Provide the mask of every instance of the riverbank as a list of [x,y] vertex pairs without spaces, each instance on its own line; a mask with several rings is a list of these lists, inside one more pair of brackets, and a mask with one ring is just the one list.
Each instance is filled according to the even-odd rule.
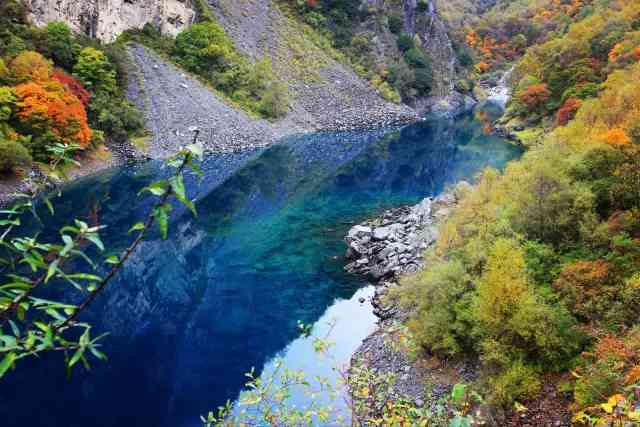
[[437,242],[440,226],[449,215],[463,193],[472,189],[469,183],[462,181],[454,188],[434,198],[427,198],[418,204],[389,210],[379,216],[352,227],[345,239],[348,246],[346,257],[351,261],[345,268],[349,273],[365,275],[370,278],[375,287],[375,292],[371,302],[375,314],[379,319],[377,330],[367,337],[351,358],[352,374],[364,369],[379,378],[392,378],[393,385],[384,391],[385,396],[374,396],[364,405],[366,413],[360,416],[379,416],[382,410],[380,402],[404,400],[410,402],[417,407],[435,411],[439,400],[449,394],[454,384],[473,381],[476,377],[476,361],[455,362],[440,360],[436,358],[416,358],[414,346],[404,324],[409,314],[392,298],[393,290],[399,286],[403,276],[417,272],[424,266],[424,253]]

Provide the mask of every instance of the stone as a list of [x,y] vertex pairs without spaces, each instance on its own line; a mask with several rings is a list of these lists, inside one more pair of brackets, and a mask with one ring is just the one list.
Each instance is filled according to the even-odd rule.
[[386,240],[388,239],[391,233],[391,231],[389,227],[381,227],[373,230],[373,237],[374,239],[379,241]]

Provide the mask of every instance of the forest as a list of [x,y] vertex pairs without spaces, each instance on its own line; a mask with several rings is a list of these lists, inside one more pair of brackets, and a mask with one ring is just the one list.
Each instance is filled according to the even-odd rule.
[[509,410],[514,405],[537,400],[543,384],[550,382],[569,398],[574,423],[583,425],[624,425],[638,421],[638,386],[640,379],[640,191],[640,3],[624,0],[603,2],[544,2],[529,6],[517,1],[492,11],[467,29],[466,42],[474,51],[478,76],[517,58],[511,84],[515,93],[502,120],[508,126],[517,120],[514,132],[529,149],[521,160],[510,164],[503,173],[487,169],[444,226],[437,245],[428,255],[427,267],[415,276],[406,278],[396,297],[414,312],[408,324],[421,348],[443,357],[478,357],[483,371],[480,387],[493,405]]

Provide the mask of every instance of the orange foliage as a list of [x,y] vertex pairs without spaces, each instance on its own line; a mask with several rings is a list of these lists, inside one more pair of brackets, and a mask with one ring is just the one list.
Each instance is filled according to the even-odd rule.
[[52,78],[62,84],[75,95],[86,108],[91,97],[91,93],[85,89],[85,88],[78,80],[64,72],[63,70],[57,69],[52,73]]
[[556,124],[559,126],[565,126],[568,122],[574,118],[576,113],[582,104],[581,100],[576,98],[569,98],[558,111],[556,115]]
[[623,340],[613,335],[608,335],[599,340],[594,351],[596,358],[600,360],[607,360],[612,359],[620,361],[625,361],[635,356],[635,352],[631,349],[627,348]]
[[606,261],[602,260],[595,261],[579,261],[568,265],[563,269],[558,278],[553,285],[554,289],[561,295],[566,305],[573,313],[586,319],[597,318],[600,310],[600,305],[612,301],[615,296],[615,290],[610,287],[612,265]]
[[533,84],[526,89],[520,96],[520,100],[531,110],[539,108],[541,106],[549,100],[551,96],[551,93],[548,88],[546,84]]
[[633,385],[639,382],[640,382],[640,365],[637,365],[631,369],[628,373],[625,378],[625,384],[628,385]]
[[623,53],[624,49],[624,45],[620,43],[616,43],[609,53],[608,57],[611,62],[615,62],[620,56]]
[[636,47],[634,50],[634,55],[638,61],[639,59],[640,61],[640,47]]
[[475,66],[477,72],[481,73],[485,73],[487,71],[491,68],[491,65],[483,61],[482,61]]
[[59,82],[51,80],[51,81],[38,83],[32,82],[20,84],[15,89],[19,107],[18,116],[37,130],[44,130],[49,129],[66,144],[75,143],[82,147],[86,147],[92,139],[92,132],[88,125],[85,108],[75,95]]
[[613,128],[602,134],[601,138],[608,144],[615,146],[619,146],[628,145],[632,143],[631,139],[624,129],[620,128]]
[[15,78],[19,81],[25,81],[32,80],[40,82],[48,80],[51,76],[52,68],[51,63],[40,54],[32,51],[25,51],[12,60],[9,67]]

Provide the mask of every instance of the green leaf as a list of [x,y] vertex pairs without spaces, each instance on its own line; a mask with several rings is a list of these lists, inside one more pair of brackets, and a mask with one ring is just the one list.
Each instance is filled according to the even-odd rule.
[[117,256],[113,255],[107,258],[105,262],[108,264],[117,264],[119,263],[119,259]]
[[143,222],[139,222],[135,224],[129,229],[128,234],[132,233],[132,232],[144,229],[145,226]]
[[458,383],[460,384],[455,384],[452,390],[451,395],[452,400],[456,403],[459,403],[464,398],[467,386],[463,384]]
[[49,283],[47,282],[53,277],[57,270],[58,269],[59,259],[55,259],[49,266],[46,277],[45,278],[45,283]]
[[7,353],[0,364],[0,378],[2,378],[7,371],[12,367],[14,363],[16,358],[16,354],[14,353]]
[[51,202],[48,197],[44,197],[43,200],[49,211],[52,216],[54,215],[54,208]]
[[61,252],[60,251],[60,256],[64,257],[73,249],[74,245],[74,243],[71,237],[65,234],[62,235],[62,240],[64,241],[65,245]]
[[71,368],[80,360],[84,353],[85,349],[84,347],[80,347],[74,354],[69,362],[68,367]]
[[170,205],[164,204],[163,205],[156,207],[154,211],[154,216],[157,220],[161,235],[163,240],[166,240],[168,235],[168,212],[170,209]]
[[157,181],[146,187],[141,190],[139,194],[145,192],[149,192],[156,196],[161,196],[165,194],[167,190],[168,186],[167,182],[163,180],[159,181]]
[[90,241],[96,245],[100,250],[100,251],[104,251],[104,245],[101,240],[99,236],[96,234],[90,234],[86,236],[86,239]]
[[191,144],[186,147],[187,150],[193,154],[196,158],[201,159],[203,159],[202,158],[204,154],[204,150],[203,145],[199,143],[194,143],[196,144]]
[[183,179],[183,175],[178,175],[170,178],[170,184],[176,198],[188,208],[190,209],[194,216],[198,214],[192,201],[187,198]]

